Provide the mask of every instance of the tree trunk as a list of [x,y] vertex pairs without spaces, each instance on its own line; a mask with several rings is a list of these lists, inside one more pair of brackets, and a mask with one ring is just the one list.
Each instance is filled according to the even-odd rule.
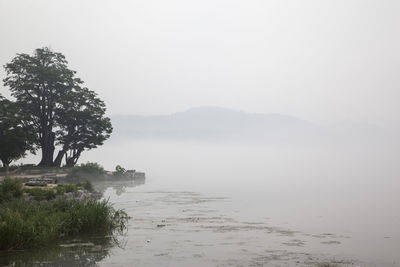
[[45,137],[41,143],[42,157],[42,158],[38,166],[49,167],[53,166],[54,162],[53,160],[55,147],[54,145],[55,137],[55,133],[51,132],[46,136],[48,136],[46,139]]
[[72,156],[72,157],[67,158],[66,161],[66,165],[67,167],[71,167],[75,166],[80,156],[82,151],[84,150],[82,149],[78,149],[78,151],[74,152]]
[[43,146],[42,149],[42,158],[39,164],[37,165],[40,166],[45,167],[49,167],[53,166],[53,157],[54,151],[55,149],[53,145],[53,147]]
[[8,177],[9,173],[9,164],[3,164],[5,168],[5,177]]
[[66,152],[66,150],[64,149],[62,150],[60,150],[57,155],[57,156],[54,161],[53,166],[57,167],[61,167],[62,161],[63,158]]
[[0,159],[2,163],[5,170],[5,177],[8,177],[9,173],[9,164],[12,162],[8,160],[3,158],[4,159]]
[[76,164],[77,163],[77,159],[75,157],[71,157],[67,159],[66,162],[66,167],[74,167]]

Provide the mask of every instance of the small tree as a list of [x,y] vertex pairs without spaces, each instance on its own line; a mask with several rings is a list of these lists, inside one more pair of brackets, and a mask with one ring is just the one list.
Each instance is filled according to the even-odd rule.
[[6,177],[8,174],[8,169],[11,162],[25,156],[28,149],[34,152],[34,147],[33,145],[35,137],[29,124],[25,121],[18,108],[17,104],[4,98],[5,97],[0,96],[0,159],[6,171]]

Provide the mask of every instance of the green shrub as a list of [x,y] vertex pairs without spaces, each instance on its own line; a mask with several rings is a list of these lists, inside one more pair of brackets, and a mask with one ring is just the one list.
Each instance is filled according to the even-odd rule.
[[81,166],[76,166],[72,168],[69,172],[67,176],[68,178],[83,179],[87,179],[100,177],[105,175],[106,173],[103,167],[97,163],[93,163],[89,162],[87,163],[79,165]]
[[79,189],[82,189],[77,185],[79,184],[58,184],[56,188],[56,191],[57,195],[61,195],[65,193],[74,192],[75,192]]
[[94,192],[94,188],[91,182],[89,181],[87,181],[82,184],[83,188],[89,192]]
[[0,185],[0,202],[4,201],[8,201],[14,198],[18,198],[22,196],[23,195],[23,191],[22,182],[15,178],[11,178],[8,177],[4,178]]

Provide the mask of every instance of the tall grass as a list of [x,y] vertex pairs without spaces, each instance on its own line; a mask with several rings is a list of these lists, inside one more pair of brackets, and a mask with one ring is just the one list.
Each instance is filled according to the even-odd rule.
[[[58,185],[56,190],[51,189],[49,190],[38,188],[23,188],[22,184],[18,179],[6,178],[0,183],[0,250],[21,249],[39,246],[51,241],[64,237],[82,234],[101,234],[113,236],[115,234],[120,234],[126,229],[127,215],[123,210],[115,210],[108,201],[102,200],[90,199],[85,201],[72,199],[56,198],[56,195],[62,195],[67,192],[74,192],[80,189],[93,190],[91,183]],[[35,201],[26,201],[21,198],[24,192],[34,197]]]
[[12,201],[3,203],[0,207],[0,250],[19,249],[34,247],[39,246],[59,238],[81,234],[101,234],[108,235],[121,234],[126,227],[127,217],[125,212],[121,210],[115,210],[110,203],[106,201],[90,200],[86,201],[68,200],[62,199],[50,201],[25,201],[17,199]]
[[1,181],[0,188],[0,203],[4,201],[8,201],[14,198],[18,198],[22,196],[23,194],[23,190],[22,183],[20,180],[7,177]]

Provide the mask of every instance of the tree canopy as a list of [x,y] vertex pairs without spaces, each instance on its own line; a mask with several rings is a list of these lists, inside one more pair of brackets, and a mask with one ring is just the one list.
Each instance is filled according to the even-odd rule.
[[27,150],[34,151],[34,136],[32,132],[31,126],[21,114],[17,105],[17,104],[4,98],[0,94],[0,159],[7,172],[9,165],[12,161],[17,160],[25,155]]
[[[106,107],[103,101],[97,97],[96,93],[83,86],[83,81],[75,76],[76,72],[68,68],[68,63],[64,55],[44,47],[35,50],[34,55],[19,54],[9,63],[5,65],[7,76],[4,80],[4,85],[10,87],[11,93],[23,114],[28,114],[36,136],[34,143],[40,147],[42,156],[39,166],[60,166],[65,155],[67,165],[75,165],[79,157],[83,151],[97,147],[110,137],[112,130],[110,119],[105,116]],[[54,154],[57,144],[61,148],[54,161]]]

